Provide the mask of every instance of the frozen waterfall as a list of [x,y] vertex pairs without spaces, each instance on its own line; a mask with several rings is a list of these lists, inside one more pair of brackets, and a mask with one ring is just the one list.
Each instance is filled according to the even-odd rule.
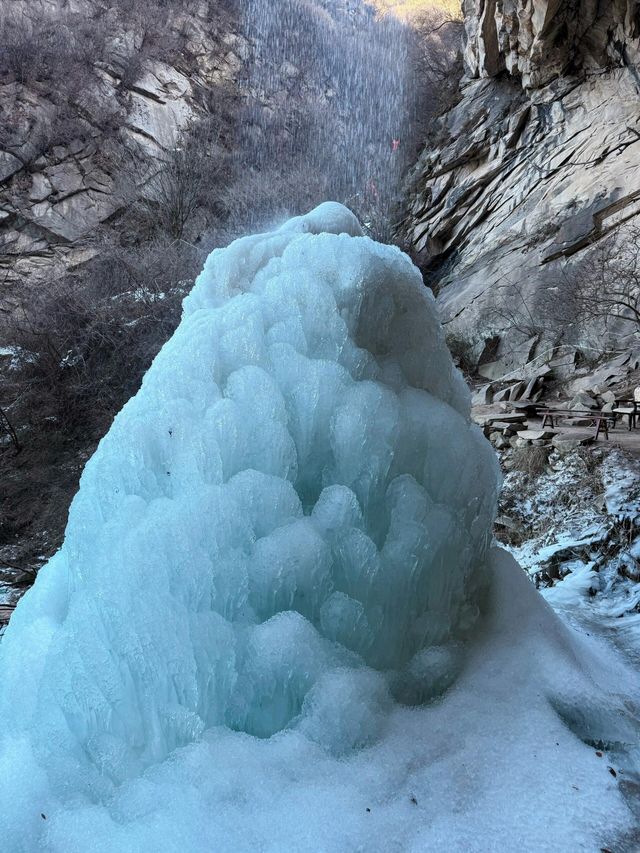
[[[455,654],[455,643],[476,621],[499,479],[492,451],[470,419],[468,393],[446,349],[431,295],[406,255],[363,237],[355,216],[338,204],[327,204],[271,233],[244,238],[212,254],[184,306],[183,322],[153,363],[138,394],[124,407],[86,468],[71,509],[65,542],[19,607],[2,646],[2,733],[21,737],[52,789],[103,801],[120,784],[217,725],[265,738],[291,725],[341,753],[374,737],[366,722],[340,730],[323,718],[340,712],[341,697],[353,693],[374,705],[387,700],[389,690],[412,696],[412,673],[433,669],[436,690]],[[417,702],[432,689],[422,676],[414,691]],[[432,664],[424,649],[440,646],[439,663]]]
[[[432,298],[406,255],[362,236],[356,217],[338,204],[326,204],[270,233],[247,237],[212,253],[185,304],[183,319],[85,468],[70,514],[64,545],[20,602],[0,648],[0,844],[9,853],[173,853],[463,851],[510,849],[514,838],[533,851],[551,831],[555,849],[587,850],[599,826],[626,826],[628,812],[616,790],[590,770],[593,752],[563,724],[556,710],[612,702],[597,691],[598,668],[584,664],[584,650],[554,618],[517,566],[489,547],[499,475],[492,449],[469,419],[469,394],[446,348]],[[567,813],[568,774],[580,780],[580,810]],[[621,698],[607,736],[626,739]],[[543,821],[529,815],[531,789]]]

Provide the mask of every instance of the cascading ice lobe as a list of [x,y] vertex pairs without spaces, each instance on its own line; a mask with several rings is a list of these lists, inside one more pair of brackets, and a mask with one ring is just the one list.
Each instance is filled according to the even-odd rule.
[[[457,642],[474,625],[484,582],[499,476],[493,451],[470,419],[469,394],[447,350],[432,297],[409,259],[398,250],[363,237],[356,218],[340,204],[326,204],[270,233],[245,238],[212,253],[184,305],[184,318],[89,461],[72,505],[64,544],[18,607],[0,650],[0,815],[10,815],[27,839],[34,802],[42,812],[77,796],[105,802],[117,787],[216,726],[265,738],[291,726],[338,755],[375,738],[378,712],[395,698],[413,702],[443,684],[455,663]],[[12,780],[17,767],[34,767],[24,787],[24,810],[16,802]]]

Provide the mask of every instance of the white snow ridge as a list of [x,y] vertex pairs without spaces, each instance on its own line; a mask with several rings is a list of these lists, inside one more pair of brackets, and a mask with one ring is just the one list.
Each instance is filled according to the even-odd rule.
[[633,821],[615,782],[586,740],[599,738],[598,725],[620,749],[637,735],[617,685],[632,677],[617,660],[601,663],[595,642],[564,629],[512,561],[489,546],[500,473],[490,446],[470,421],[468,392],[447,351],[432,297],[406,255],[366,238],[349,210],[327,203],[271,233],[245,238],[212,254],[185,304],[183,320],[87,465],[70,513],[64,544],[19,605],[0,648],[0,845],[4,851],[54,851],[58,853],[241,853],[245,851],[387,851],[592,850],[603,833],[629,833]]

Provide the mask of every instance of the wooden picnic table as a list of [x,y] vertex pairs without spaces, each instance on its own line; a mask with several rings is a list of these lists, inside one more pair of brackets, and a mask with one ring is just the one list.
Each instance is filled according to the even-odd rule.
[[[547,425],[554,428],[558,419],[577,418],[584,420],[588,419],[592,420],[595,427],[595,439],[598,440],[601,430],[607,439],[609,439],[609,428],[608,421],[612,414],[606,412],[589,410],[577,410],[554,408],[544,408],[539,411],[543,418],[542,426],[543,430]],[[567,426],[577,426],[572,423]]]

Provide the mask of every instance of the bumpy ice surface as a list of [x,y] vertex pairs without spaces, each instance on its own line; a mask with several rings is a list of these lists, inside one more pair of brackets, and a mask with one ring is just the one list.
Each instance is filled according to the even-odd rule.
[[[329,203],[269,234],[246,238],[211,255],[184,307],[183,320],[87,465],[71,509],[65,542],[19,607],[2,644],[0,664],[0,836],[8,851],[124,851],[362,850],[487,849],[475,828],[481,815],[499,815],[492,837],[508,842],[522,821],[522,808],[511,822],[501,812],[514,787],[495,787],[489,764],[498,761],[488,710],[512,739],[522,710],[540,717],[521,743],[527,755],[549,725],[581,772],[587,748],[563,727],[538,687],[523,690],[520,710],[496,673],[514,672],[513,657],[494,662],[514,640],[476,639],[474,649],[486,649],[441,705],[418,706],[446,690],[465,667],[465,640],[474,629],[496,560],[488,549],[499,476],[492,451],[469,418],[469,395],[447,352],[431,298],[412,264],[398,249],[372,243],[346,209]],[[529,831],[546,831],[565,781],[563,770],[543,779],[551,796],[543,823]],[[624,822],[624,806],[595,788],[607,811]],[[581,841],[561,802],[556,822]],[[465,770],[461,744],[468,735],[472,762]],[[591,824],[601,818],[590,797],[587,801]],[[578,824],[586,838],[592,829],[583,816]]]

